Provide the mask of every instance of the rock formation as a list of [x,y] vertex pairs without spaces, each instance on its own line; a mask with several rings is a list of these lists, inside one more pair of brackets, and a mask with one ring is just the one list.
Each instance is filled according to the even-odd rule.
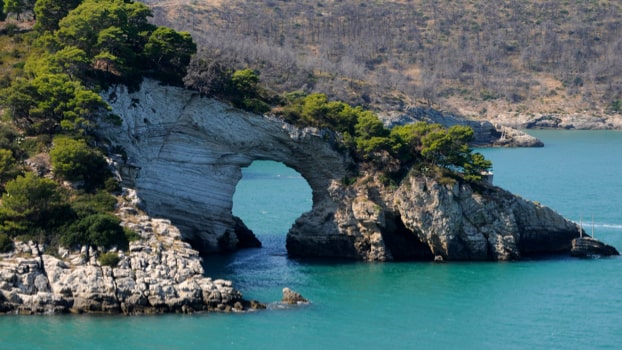
[[570,255],[574,257],[585,258],[607,256],[616,256],[620,255],[616,248],[591,237],[587,236],[583,236],[572,240],[572,245]]
[[214,99],[203,98],[196,93],[178,88],[162,86],[147,80],[140,91],[130,93],[120,86],[105,94],[115,113],[122,118],[122,125],[103,128],[102,135],[114,146],[122,146],[128,159],[117,164],[125,184],[134,187],[143,201],[145,210],[152,216],[169,218],[179,228],[184,239],[203,252],[232,250],[240,246],[239,225],[231,213],[233,192],[241,176],[241,169],[255,160],[279,161],[296,170],[308,181],[313,193],[313,209],[299,218],[288,233],[287,248],[291,256],[327,256],[369,260],[510,260],[533,254],[569,252],[571,240],[579,235],[579,228],[550,209],[520,198],[493,186],[440,178],[413,171],[397,184],[385,186],[378,173],[361,171],[354,185],[344,185],[357,165],[339,149],[332,133],[312,128],[296,128],[278,119],[242,112]]
[[622,130],[622,120],[619,115],[603,113],[590,114],[580,113],[563,114],[559,113],[545,113],[541,114],[535,113],[530,113],[526,114],[520,113],[500,113],[491,120],[496,124],[499,124],[514,128],[523,129],[563,129],[586,130]]
[[437,123],[447,127],[455,125],[469,125],[474,131],[474,136],[473,145],[483,147],[489,146],[500,147],[542,147],[544,144],[536,138],[512,127],[515,125],[500,124],[494,124],[488,121],[470,120],[458,117],[451,114],[447,114],[431,108],[415,107],[408,107],[404,112],[396,113],[392,113],[381,116],[386,126],[389,127],[411,123],[419,121],[424,121],[430,123]]
[[168,218],[179,227],[185,239],[202,252],[216,252],[236,249],[241,241],[236,234],[236,221],[231,213],[233,192],[241,177],[241,168],[249,165],[255,160],[272,160],[281,162],[297,171],[306,179],[313,191],[313,204],[322,208],[330,208],[332,201],[328,193],[331,182],[344,178],[347,168],[351,163],[345,155],[335,149],[331,133],[311,128],[299,129],[278,120],[243,112],[217,100],[202,98],[198,93],[173,87],[161,86],[153,81],[146,81],[140,91],[130,94],[121,85],[104,96],[109,99],[114,113],[122,117],[124,123],[119,127],[107,126],[101,133],[115,145],[123,147],[127,155],[127,161],[117,164],[125,184],[135,188],[143,202],[145,210],[152,216]]
[[[373,175],[361,179],[351,186],[336,185],[332,188],[334,197],[339,203],[333,219],[337,224],[332,226],[332,230],[316,231],[314,218],[304,214],[290,231],[288,238],[288,249],[290,254],[304,256],[317,255],[318,251],[329,256],[336,256],[333,246],[345,246],[348,256],[371,260],[434,260],[438,261],[459,260],[514,260],[531,255],[569,252],[572,238],[579,236],[579,227],[548,208],[526,200],[486,183],[473,184],[456,179],[446,178],[440,181],[426,175],[410,173],[398,186],[385,186]],[[326,246],[326,251],[317,249]],[[340,244],[334,244],[342,237]]]
[[125,225],[139,234],[142,239],[131,243],[128,252],[117,251],[120,259],[116,266],[102,266],[97,259],[100,252],[87,247],[74,251],[61,248],[57,252],[46,251],[44,247],[32,242],[27,243],[17,242],[15,252],[0,255],[0,312],[27,314],[66,313],[116,313],[135,314],[173,312],[220,311],[241,311],[251,308],[262,308],[261,303],[244,301],[240,292],[233,288],[231,281],[213,279],[204,276],[204,272],[198,252],[182,241],[179,231],[167,220],[150,218],[143,215],[136,215],[136,209],[126,204],[121,206],[119,213]]
[[283,294],[282,298],[281,303],[289,305],[303,304],[307,304],[310,302],[299,293],[288,288],[283,288],[282,293]]

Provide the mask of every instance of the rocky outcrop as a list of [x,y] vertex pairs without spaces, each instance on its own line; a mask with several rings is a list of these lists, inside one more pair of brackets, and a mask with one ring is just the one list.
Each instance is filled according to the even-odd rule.
[[130,93],[120,86],[105,94],[115,112],[123,121],[121,125],[104,128],[101,134],[114,146],[121,146],[125,151],[128,159],[117,164],[125,184],[133,186],[143,201],[143,207],[150,215],[167,218],[180,228],[183,239],[205,252],[233,250],[244,240],[238,235],[240,226],[231,214],[233,192],[241,176],[241,169],[255,160],[276,160],[298,171],[307,181],[312,189],[313,203],[311,211],[303,214],[292,227],[287,236],[287,249],[291,256],[329,256],[373,261],[396,260],[509,260],[535,254],[569,252],[572,239],[579,236],[579,228],[550,209],[528,201],[490,185],[468,183],[459,179],[428,175],[429,170],[421,169],[386,187],[380,171],[360,172],[351,186],[356,166],[339,148],[332,133],[310,128],[298,129],[278,119],[245,113],[213,99],[203,98],[194,92],[146,81],[140,91]]
[[306,256],[320,255],[337,256],[335,250],[344,245],[344,255],[373,261],[398,260],[514,260],[533,255],[559,253],[567,253],[570,249],[572,239],[579,236],[579,227],[548,208],[521,198],[501,189],[485,183],[474,184],[455,179],[445,178],[440,181],[426,175],[410,173],[398,186],[385,186],[372,175],[362,178],[353,186],[333,185],[331,194],[339,204],[333,217],[327,221],[336,223],[332,226],[325,223],[322,231],[316,230],[317,222],[313,216],[304,214],[291,229],[287,239],[288,249],[291,255]]
[[620,255],[616,248],[593,238],[592,237],[584,236],[572,240],[572,245],[570,255],[574,257],[585,258],[595,257],[610,256],[616,256]]
[[403,112],[386,114],[381,116],[384,122],[385,126],[390,127],[422,121],[430,123],[437,123],[447,127],[455,125],[469,125],[474,131],[473,145],[483,147],[489,146],[500,147],[541,147],[544,145],[540,140],[517,129],[508,124],[493,123],[486,121],[471,120],[445,113],[439,111],[431,108],[415,107],[408,107]]
[[543,114],[533,113],[526,114],[518,113],[502,113],[495,116],[491,121],[498,124],[520,129],[564,129],[587,130],[622,130],[622,119],[620,115],[598,114],[571,113],[567,114],[553,113],[547,113]]
[[307,304],[310,302],[299,293],[292,290],[288,288],[284,288],[282,291],[283,296],[282,297],[281,303],[289,305],[303,304]]
[[125,185],[135,188],[144,204],[144,208],[151,216],[168,218],[180,229],[185,239],[202,252],[235,250],[244,239],[236,234],[236,222],[232,214],[232,196],[241,177],[241,168],[249,165],[255,160],[272,160],[281,162],[297,171],[306,179],[313,191],[313,202],[315,207],[330,208],[332,203],[327,190],[333,180],[343,178],[351,162],[343,153],[336,150],[332,141],[333,134],[312,128],[298,129],[277,119],[246,113],[214,99],[202,98],[198,93],[173,87],[161,86],[153,81],[145,81],[140,91],[129,94],[122,85],[104,95],[110,102],[114,113],[122,117],[122,125],[102,128],[101,133],[115,146],[121,146],[127,154],[127,161],[120,160],[116,165],[120,171]]
[[32,242],[16,242],[15,252],[0,255],[0,312],[27,314],[65,313],[115,313],[136,314],[174,312],[219,311],[241,311],[251,308],[262,308],[260,303],[244,301],[240,292],[233,288],[231,281],[213,279],[204,276],[204,272],[198,252],[181,240],[181,233],[167,220],[150,218],[143,215],[137,215],[134,207],[125,205],[121,207],[120,214],[126,226],[139,234],[141,239],[130,243],[129,252],[113,250],[120,258],[116,266],[102,266],[96,258],[103,252],[83,247],[75,252],[60,248],[56,251],[47,251],[41,246]]

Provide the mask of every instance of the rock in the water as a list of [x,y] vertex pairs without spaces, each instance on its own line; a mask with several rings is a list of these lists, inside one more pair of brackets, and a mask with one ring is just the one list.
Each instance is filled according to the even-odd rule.
[[[290,256],[315,256],[348,258],[372,261],[403,260],[432,260],[436,257],[445,260],[511,260],[534,254],[570,252],[571,239],[579,236],[579,228],[550,209],[511,194],[496,187],[436,176],[413,171],[390,187],[378,178],[388,169],[371,170],[361,169],[336,141],[340,137],[329,131],[312,128],[298,128],[276,118],[243,112],[217,100],[201,97],[198,93],[145,80],[140,91],[130,92],[119,85],[110,104],[114,113],[123,119],[122,125],[102,128],[100,135],[126,150],[127,162],[118,165],[125,184],[135,188],[150,216],[166,217],[179,228],[184,240],[204,252],[225,251],[258,244],[232,215],[232,201],[236,186],[241,177],[241,169],[255,160],[279,161],[299,172],[312,188],[313,208],[298,219],[287,234],[287,249]],[[505,129],[498,130],[491,123],[477,122],[476,138],[485,139],[492,137],[525,141],[522,136]],[[441,114],[435,122],[455,123],[455,118]],[[413,109],[410,114],[434,112]]]
[[300,294],[286,287],[286,288],[283,289],[283,296],[281,302],[284,304],[294,305],[295,304],[307,304],[310,302]]
[[583,258],[598,256],[607,256],[620,255],[616,248],[591,237],[580,237],[572,240],[572,247],[570,253],[571,256]]

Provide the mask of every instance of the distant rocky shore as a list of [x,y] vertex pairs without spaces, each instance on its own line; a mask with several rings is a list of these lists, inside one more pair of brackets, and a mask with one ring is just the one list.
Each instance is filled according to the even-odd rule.
[[401,125],[421,121],[432,123],[438,123],[447,127],[454,125],[467,125],[473,128],[474,132],[473,146],[489,147],[541,147],[545,145],[536,138],[520,130],[535,129],[586,130],[622,130],[622,117],[617,114],[559,113],[500,113],[495,116],[486,120],[471,119],[430,108],[416,106],[418,107],[406,107],[403,111],[387,113],[380,115],[386,126]]
[[243,299],[242,294],[232,286],[232,281],[205,277],[199,253],[182,240],[179,230],[167,220],[151,218],[138,212],[133,202],[137,201],[134,191],[128,190],[117,212],[124,225],[138,233],[142,239],[130,243],[129,252],[117,251],[120,261],[115,267],[101,266],[96,257],[103,252],[86,247],[72,251],[61,248],[52,250],[33,242],[16,242],[14,252],[0,255],[0,312],[23,314],[75,313],[113,313],[136,314],[167,313],[187,313],[203,311],[238,312],[251,309],[266,308],[263,304]]
[[384,114],[380,116],[386,126],[391,127],[397,125],[402,125],[420,121],[424,121],[430,123],[437,123],[447,127],[454,125],[469,125],[474,131],[474,139],[472,143],[474,146],[489,147],[542,147],[544,144],[536,138],[528,134],[517,129],[517,126],[510,125],[503,123],[494,123],[489,121],[471,120],[459,117],[430,108],[416,107],[408,107],[402,112],[395,112]]
[[536,114],[532,113],[526,114],[518,114],[502,113],[490,120],[493,123],[515,128],[520,129],[554,129],[577,130],[622,130],[622,118],[617,115],[578,113],[564,114],[550,113]]

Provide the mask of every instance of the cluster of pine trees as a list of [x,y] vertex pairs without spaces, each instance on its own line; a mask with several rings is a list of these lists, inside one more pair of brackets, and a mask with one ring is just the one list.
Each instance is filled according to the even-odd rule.
[[[3,17],[36,19],[33,31],[9,31],[3,39],[16,45],[15,61],[0,90],[0,104],[9,122],[2,123],[0,142],[0,176],[4,191],[0,207],[0,250],[10,250],[9,238],[32,239],[45,244],[71,246],[78,244],[109,248],[113,246],[123,248],[137,235],[123,229],[118,218],[113,213],[117,200],[112,194],[119,190],[119,185],[110,172],[102,150],[97,148],[95,129],[101,120],[118,121],[118,117],[108,114],[109,107],[98,92],[114,83],[137,87],[143,77],[153,77],[170,84],[181,85],[185,69],[197,48],[189,34],[149,23],[150,10],[144,3],[121,0],[4,0]],[[54,176],[42,176],[50,166]],[[60,186],[64,181],[70,182],[72,186]],[[38,163],[41,174],[35,173]],[[30,166],[24,166],[27,159]]]
[[[338,133],[341,147],[360,161],[394,176],[401,176],[416,163],[462,172],[467,180],[480,180],[481,172],[490,168],[492,164],[467,146],[473,135],[471,128],[458,126],[446,130],[440,126],[421,123],[387,129],[373,112],[339,101],[332,101],[324,94],[287,93],[280,94],[260,84],[259,72],[249,68],[235,69],[217,60],[199,59],[191,60],[197,49],[190,34],[152,24],[149,20],[153,13],[144,3],[129,0],[4,0],[2,17],[36,19],[33,29],[25,32],[5,30],[0,40],[15,46],[12,54],[0,56],[13,61],[0,62],[1,67],[11,66],[0,86],[0,105],[8,121],[0,124],[0,183],[4,191],[0,205],[0,251],[10,250],[12,239],[31,239],[50,245],[88,245],[106,248],[114,246],[124,248],[137,234],[121,229],[118,219],[112,214],[117,200],[113,195],[120,187],[108,169],[103,149],[97,148],[96,129],[101,121],[119,122],[119,118],[109,113],[109,106],[98,93],[114,84],[124,84],[137,89],[144,77],[156,78],[167,84],[185,85],[207,95],[225,99],[237,107],[257,113],[273,113],[296,125],[328,128]],[[53,174],[45,174],[50,167]],[[68,181],[72,186],[60,185]]]

